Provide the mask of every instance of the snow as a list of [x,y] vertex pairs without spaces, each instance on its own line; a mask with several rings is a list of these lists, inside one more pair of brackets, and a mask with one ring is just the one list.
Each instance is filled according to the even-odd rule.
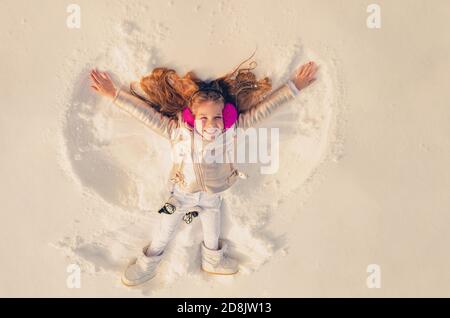
[[[63,111],[60,127],[59,165],[70,180],[79,186],[80,192],[107,208],[93,211],[82,211],[67,234],[52,245],[60,250],[74,262],[80,265],[84,273],[95,275],[99,273],[110,275],[117,280],[130,258],[136,255],[149,239],[158,223],[157,211],[167,196],[165,185],[171,163],[167,158],[170,150],[169,143],[120,110],[108,100],[94,95],[89,89],[87,73],[93,67],[108,71],[116,82],[126,87],[129,82],[138,79],[154,67],[164,65],[164,61],[160,60],[166,40],[170,37],[170,29],[155,21],[155,32],[144,32],[132,21],[123,21],[113,30],[112,41],[105,41],[101,55],[90,60],[78,51],[74,53],[78,58],[69,59],[61,74],[72,78],[60,98],[60,105]],[[312,59],[320,65],[318,80],[264,123],[263,127],[280,128],[280,167],[276,174],[260,175],[258,164],[246,164],[244,170],[251,178],[241,181],[225,193],[222,214],[223,238],[230,243],[228,253],[240,261],[240,275],[250,275],[275,257],[284,257],[288,252],[290,243],[283,228],[274,228],[270,226],[280,218],[286,222],[295,222],[298,213],[296,209],[278,211],[281,202],[294,194],[298,199],[293,206],[300,208],[320,178],[322,168],[327,162],[338,159],[342,146],[339,130],[343,112],[343,93],[339,83],[338,63],[332,52],[325,48],[314,52],[299,41],[288,45],[275,45],[272,49],[278,52],[265,58],[259,56],[257,72],[264,67],[275,88],[289,78],[297,67]],[[182,223],[159,268],[157,278],[140,288],[144,295],[163,288],[185,275],[206,280],[212,279],[200,271],[200,245],[202,234],[199,219],[190,224]],[[235,65],[225,59],[222,63],[231,69]],[[225,284],[236,277],[219,278]],[[207,76],[212,77],[222,75],[212,71]]]

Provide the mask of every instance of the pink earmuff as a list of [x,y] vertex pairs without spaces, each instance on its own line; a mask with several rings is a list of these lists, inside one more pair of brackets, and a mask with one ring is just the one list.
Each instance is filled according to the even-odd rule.
[[[223,109],[222,113],[224,125],[224,128],[227,129],[231,127],[237,120],[238,119],[238,115],[236,107],[231,103],[226,103]],[[186,106],[183,110],[182,113],[182,117],[183,119],[189,126],[194,127],[195,121],[195,117],[191,110]]]

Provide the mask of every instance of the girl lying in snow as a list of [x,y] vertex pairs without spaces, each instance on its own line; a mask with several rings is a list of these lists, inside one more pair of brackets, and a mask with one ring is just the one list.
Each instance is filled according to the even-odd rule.
[[173,149],[177,148],[180,159],[173,164],[168,184],[169,188],[169,199],[160,210],[160,225],[151,242],[145,246],[136,261],[128,265],[122,276],[122,281],[125,285],[132,286],[144,283],[154,277],[156,269],[179,223],[183,219],[189,224],[197,214],[202,222],[203,240],[201,245],[202,257],[202,269],[208,273],[228,275],[237,273],[238,267],[237,261],[223,254],[227,244],[220,238],[220,210],[222,199],[222,193],[232,186],[238,178],[244,176],[229,162],[205,162],[201,148],[205,145],[213,145],[219,141],[223,135],[235,132],[237,128],[248,129],[266,118],[283,103],[292,99],[302,90],[315,80],[317,66],[313,61],[302,65],[291,79],[269,94],[271,87],[270,81],[267,77],[260,80],[250,71],[254,68],[240,68],[244,61],[234,71],[209,82],[199,80],[192,71],[180,78],[174,70],[162,67],[156,68],[147,76],[141,78],[140,82],[131,82],[129,92],[122,88],[116,88],[108,73],[95,70],[91,70],[92,89],[99,94],[110,99],[118,106],[171,142]]

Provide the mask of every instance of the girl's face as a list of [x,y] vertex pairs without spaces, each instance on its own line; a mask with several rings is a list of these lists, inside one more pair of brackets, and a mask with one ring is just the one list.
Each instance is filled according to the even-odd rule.
[[215,101],[206,101],[196,105],[194,114],[195,118],[195,125],[197,132],[203,136],[206,140],[212,140],[216,138],[218,134],[222,133],[224,129],[224,125],[223,121],[222,112],[224,105],[223,103]]

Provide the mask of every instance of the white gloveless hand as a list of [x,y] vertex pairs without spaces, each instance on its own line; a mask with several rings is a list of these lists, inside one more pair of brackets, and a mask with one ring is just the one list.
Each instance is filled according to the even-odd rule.
[[95,90],[95,92],[96,92],[102,96],[110,98],[114,98],[117,92],[117,90],[112,80],[108,74],[107,72],[101,72],[96,69],[92,69],[94,70],[91,70],[90,75],[92,81],[91,88]]
[[312,61],[309,62],[299,67],[292,80],[298,90],[301,90],[305,88],[310,85],[310,84],[316,80],[315,76],[318,69],[318,66]]

